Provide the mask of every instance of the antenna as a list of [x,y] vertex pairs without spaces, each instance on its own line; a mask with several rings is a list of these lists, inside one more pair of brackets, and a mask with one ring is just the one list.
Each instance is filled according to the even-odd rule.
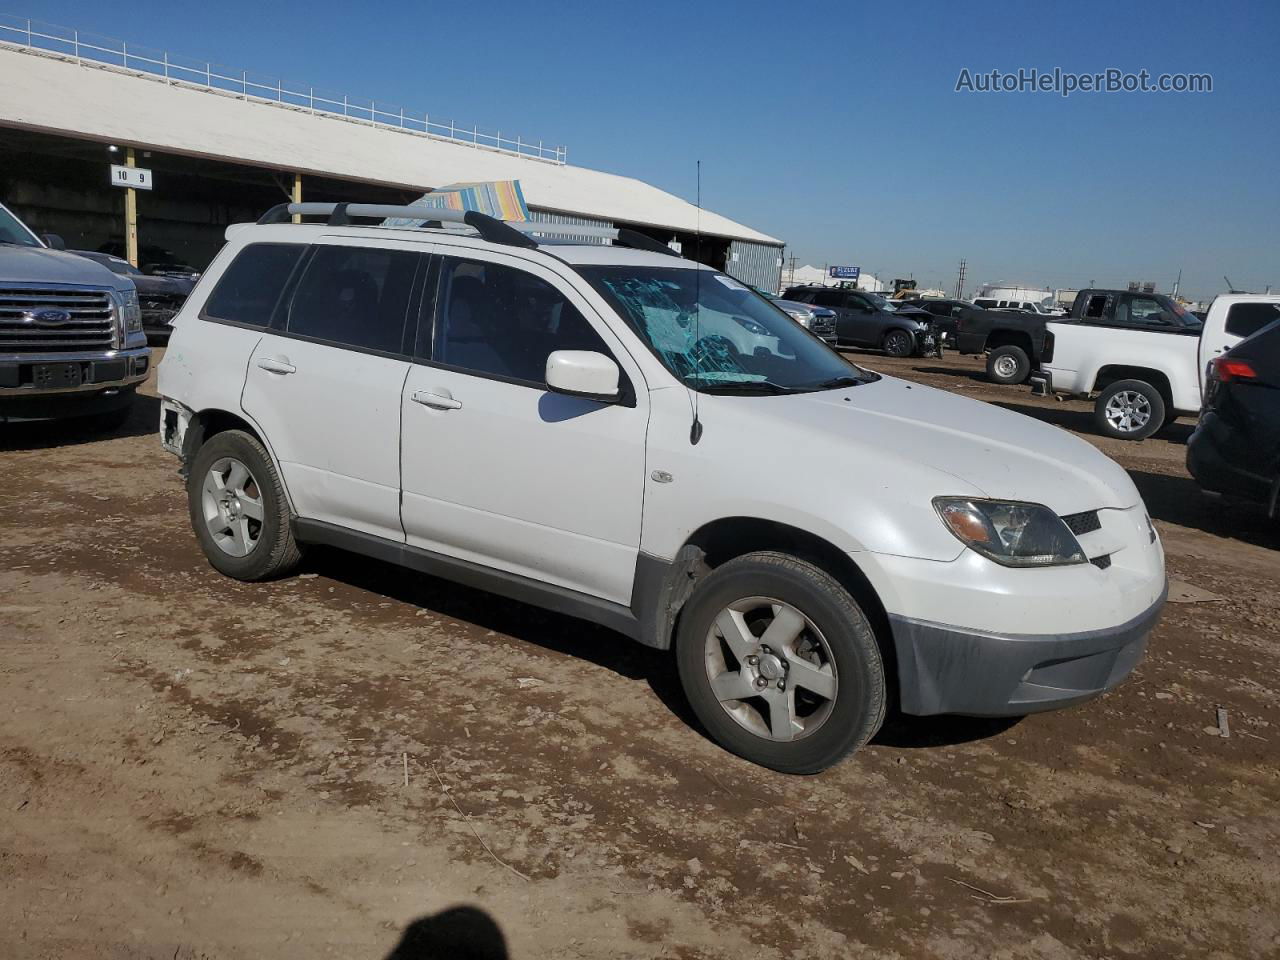
[[[702,267],[701,256],[701,162],[699,158],[696,162],[696,209],[697,207],[695,242],[695,325],[694,348],[696,349],[700,339],[700,317],[701,307],[700,288]],[[693,408],[693,416],[690,433],[690,443],[695,446],[701,438],[703,430],[698,414],[699,398],[700,391],[695,387],[692,400]]]

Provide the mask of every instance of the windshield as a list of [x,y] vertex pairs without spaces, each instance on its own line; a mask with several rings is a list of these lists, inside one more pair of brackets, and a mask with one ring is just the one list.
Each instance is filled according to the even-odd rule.
[[1203,321],[1185,308],[1179,303],[1168,298],[1160,298],[1166,303],[1174,325],[1190,329],[1199,329],[1203,327]]
[[577,268],[675,376],[692,389],[709,393],[792,393],[851,386],[877,379],[876,375],[851,364],[789,318],[785,313],[738,281],[720,273],[679,267],[587,266]]
[[0,205],[0,243],[32,247],[42,246],[32,233],[15,217],[4,207]]

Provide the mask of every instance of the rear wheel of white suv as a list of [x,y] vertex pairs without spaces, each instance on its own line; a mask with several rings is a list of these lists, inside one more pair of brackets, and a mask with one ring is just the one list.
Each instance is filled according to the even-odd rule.
[[281,481],[267,450],[254,436],[240,430],[228,430],[215,435],[202,445],[191,463],[187,481],[189,509],[193,529],[211,565],[227,576],[246,581],[265,580],[285,574],[296,565],[302,554],[292,534],[290,512]]
[[839,582],[816,566],[784,553],[756,552],[729,561],[704,578],[682,610],[676,639],[679,673],[691,706],[712,737],[725,748],[753,762],[782,772],[805,774],[822,771],[867,742],[881,726],[886,708],[886,685],[882,661],[872,628],[857,602]]

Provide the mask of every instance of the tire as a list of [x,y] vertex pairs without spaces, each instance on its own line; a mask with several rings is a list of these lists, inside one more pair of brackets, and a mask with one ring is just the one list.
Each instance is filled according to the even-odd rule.
[[214,435],[202,445],[193,460],[187,479],[189,513],[193,529],[210,564],[224,575],[243,581],[260,581],[285,575],[298,564],[302,553],[293,536],[290,510],[280,477],[266,449],[255,437],[241,430],[229,430]]
[[[884,667],[873,630],[857,602],[833,577],[809,563],[779,552],[755,552],[727,562],[702,579],[681,612],[676,639],[677,662],[682,685],[694,712],[717,744],[753,763],[785,773],[810,774],[825,770],[872,739],[883,721],[887,702]],[[763,634],[771,622],[781,625],[770,645]]]
[[903,358],[910,357],[915,351],[915,341],[913,336],[905,330],[895,329],[887,332],[882,341],[882,348],[887,355],[894,357]]
[[1015,345],[1005,345],[992,350],[987,359],[987,378],[994,383],[1014,385],[1025,383],[1031,372],[1031,361],[1024,349]]
[[1103,435],[1117,439],[1139,441],[1151,436],[1163,427],[1167,418],[1167,409],[1163,396],[1152,384],[1138,380],[1122,380],[1109,385],[1095,401],[1094,414],[1096,426]]

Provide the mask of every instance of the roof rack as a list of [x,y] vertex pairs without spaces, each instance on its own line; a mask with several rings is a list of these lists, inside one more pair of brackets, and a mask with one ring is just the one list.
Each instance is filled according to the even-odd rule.
[[462,223],[475,229],[483,239],[500,244],[529,248],[538,246],[534,240],[515,230],[505,222],[476,211],[461,211],[444,208],[427,208],[422,206],[346,203],[291,203],[277,205],[269,210],[258,220],[259,224],[288,222],[293,215],[327,217],[328,225],[349,225],[353,219],[372,219],[405,218],[426,222],[451,222]]
[[483,239],[500,244],[535,249],[539,243],[530,234],[550,236],[596,237],[613,240],[616,245],[682,258],[679,254],[660,241],[632,229],[529,221],[507,222],[476,211],[466,211],[410,205],[311,202],[307,203],[282,203],[272,207],[258,219],[257,224],[273,224],[290,222],[292,216],[325,217],[328,225],[350,225],[353,219],[407,219],[430,225],[439,225],[446,222],[466,224],[476,230]]

